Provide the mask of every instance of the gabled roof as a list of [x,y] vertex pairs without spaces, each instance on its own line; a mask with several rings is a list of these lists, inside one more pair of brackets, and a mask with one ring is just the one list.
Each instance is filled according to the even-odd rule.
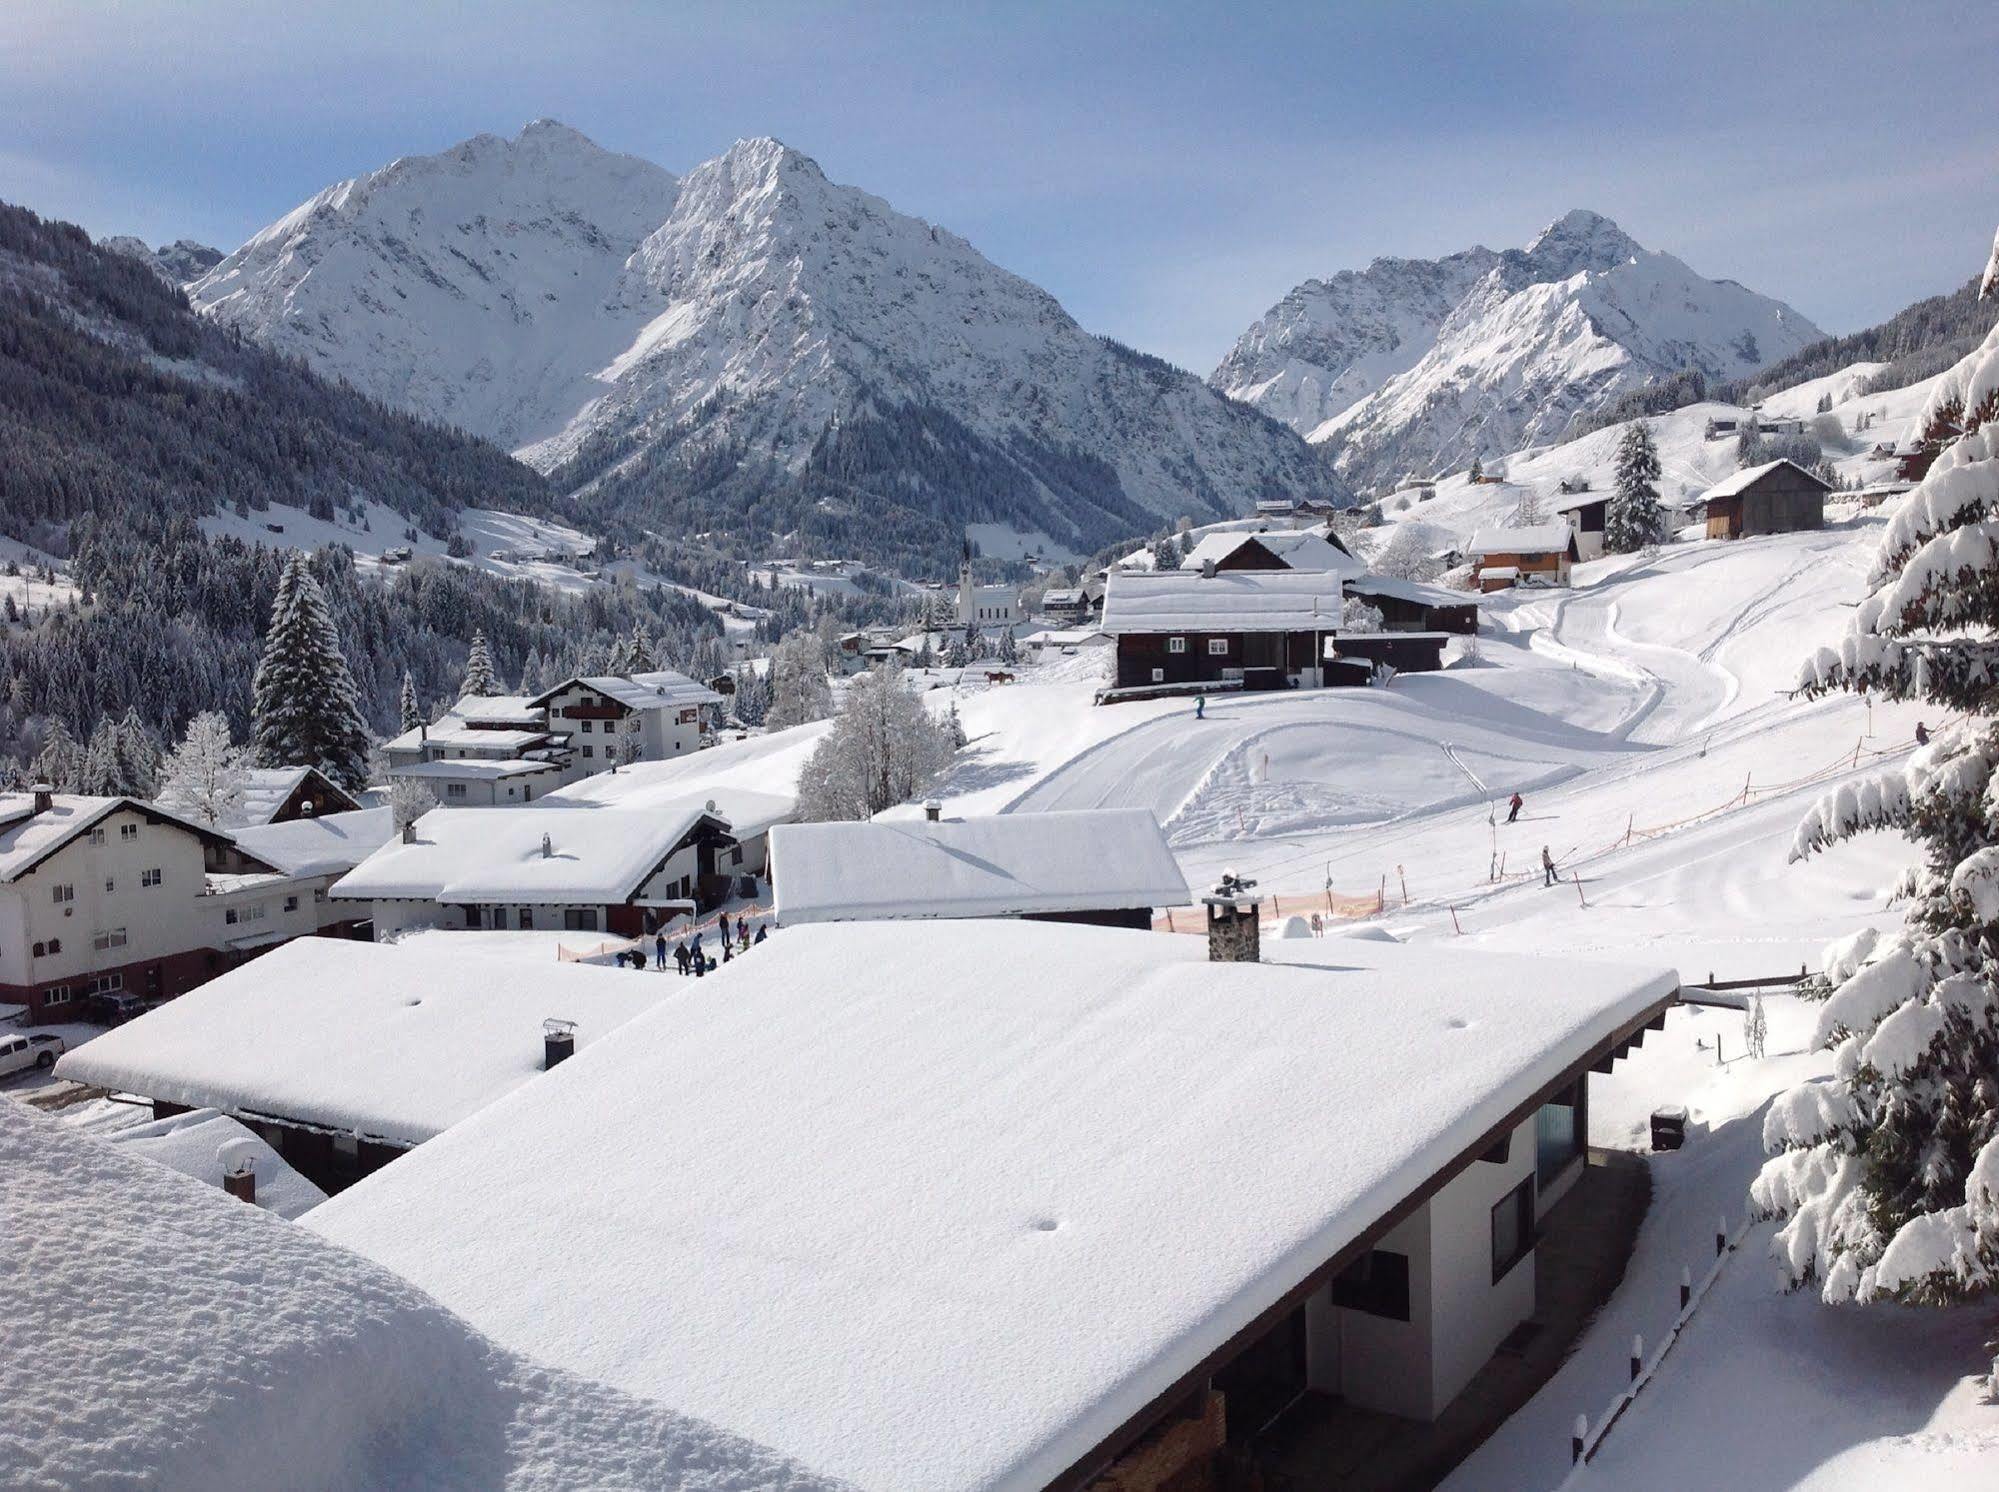
[[578,676],[566,680],[535,698],[534,704],[545,707],[558,693],[580,684],[633,709],[675,708],[692,705],[721,704],[721,697],[712,690],[675,670],[661,670],[624,676]]
[[395,833],[393,809],[384,807],[349,811],[243,828],[233,832],[237,846],[259,861],[292,878],[349,871],[387,842]]
[[1198,570],[1162,572],[1114,571],[1110,578],[1100,630],[1108,635],[1194,631],[1236,632],[1329,630],[1337,627],[1341,613],[1342,575],[1334,571],[1223,571],[1207,577]]
[[1816,474],[1788,459],[1781,459],[1738,471],[1706,490],[1702,495],[1702,501],[1709,501],[1739,495],[1781,467],[1789,467],[1810,480],[1824,491],[1832,490],[1830,484]]
[[1551,499],[1549,505],[1552,511],[1566,513],[1599,504],[1606,504],[1613,494],[1610,488],[1556,496]]
[[662,980],[631,979],[629,972],[569,963],[460,959],[433,943],[411,949],[332,938],[297,938],[65,1054],[61,1074],[120,1092],[243,1116],[279,1118],[400,1145],[425,1142],[543,1071],[542,1021],[550,1017],[576,1021],[579,1048],[649,1008],[673,989]]
[[1574,535],[1567,522],[1549,522],[1536,525],[1519,527],[1486,527],[1475,532],[1467,550],[1474,555],[1569,553],[1573,559]]
[[448,758],[434,761],[420,762],[388,768],[389,777],[422,780],[452,780],[471,781],[501,779],[563,769],[561,763],[535,758]]
[[649,811],[535,804],[518,807],[438,808],[416,820],[413,841],[393,839],[332,887],[331,897],[349,900],[430,900],[448,903],[603,906],[623,903],[636,894],[680,841],[707,818],[726,831],[727,822],[698,804]]
[[1363,597],[1380,596],[1436,608],[1479,607],[1478,594],[1452,590],[1425,583],[1370,573],[1347,581],[1348,592]]
[[1257,543],[1294,570],[1335,571],[1357,574],[1364,568],[1336,538],[1320,527],[1300,530],[1242,531],[1221,531],[1207,534],[1184,556],[1180,568],[1199,571],[1210,560],[1219,564],[1246,544]]
[[148,802],[132,798],[61,794],[54,794],[50,809],[35,813],[30,794],[0,794],[0,882],[12,882],[120,808],[130,808],[155,823],[191,832],[212,848],[225,848],[232,843],[229,835],[188,820]]
[[357,806],[351,796],[314,766],[251,769],[244,774],[240,805],[234,821],[243,826],[268,824],[302,783],[313,779],[317,791],[338,800],[345,808],[331,811],[348,811]]
[[1197,937],[1002,920],[972,923],[856,923],[781,929],[686,998],[672,1000],[539,1081],[315,1209],[302,1224],[397,1270],[508,1346],[747,1435],[873,1492],[1015,1492],[1049,1485],[1403,1203],[1676,988],[1671,971],[1345,940],[1266,941],[1263,964],[1210,964]]
[[1151,811],[1123,809],[1011,814],[935,822],[919,819],[777,825],[771,832],[771,876],[779,921],[786,926],[820,921],[916,918],[966,918],[1186,905],[1192,895]]

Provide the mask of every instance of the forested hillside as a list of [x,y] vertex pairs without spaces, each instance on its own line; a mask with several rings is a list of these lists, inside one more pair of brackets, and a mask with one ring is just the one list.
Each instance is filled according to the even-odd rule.
[[182,294],[140,260],[96,247],[82,230],[0,202],[0,532],[59,555],[68,553],[70,525],[84,513],[115,524],[145,515],[198,517],[227,505],[245,511],[284,501],[325,517],[366,497],[401,511],[426,532],[448,538],[457,511],[468,506],[552,513],[558,505],[541,476],[480,440],[390,409],[192,314]]

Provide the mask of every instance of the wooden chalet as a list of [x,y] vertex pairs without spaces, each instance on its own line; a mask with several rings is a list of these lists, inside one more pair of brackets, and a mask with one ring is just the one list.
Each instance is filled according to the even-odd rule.
[[1567,586],[1572,565],[1580,560],[1575,534],[1566,519],[1524,527],[1483,529],[1474,534],[1470,547],[1479,591],[1490,592],[1517,586]]
[[1831,488],[1822,478],[1787,459],[1739,471],[1703,494],[1708,537],[1723,539],[1818,529],[1824,526],[1824,498]]

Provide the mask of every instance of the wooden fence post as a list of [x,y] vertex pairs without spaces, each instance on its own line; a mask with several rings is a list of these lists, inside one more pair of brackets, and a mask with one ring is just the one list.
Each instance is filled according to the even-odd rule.
[[1409,896],[1406,883],[1406,874],[1402,865],[1397,864],[1398,876],[1401,885],[1403,906],[1408,906]]
[[1579,903],[1586,909],[1588,905],[1583,893],[1579,873],[1572,871],[1572,881],[1578,893]]

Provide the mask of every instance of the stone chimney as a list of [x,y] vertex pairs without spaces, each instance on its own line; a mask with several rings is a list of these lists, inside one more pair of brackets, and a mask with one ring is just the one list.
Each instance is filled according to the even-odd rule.
[[254,1169],[246,1164],[242,1169],[225,1173],[222,1184],[225,1191],[230,1195],[251,1204],[255,1204],[256,1181]]
[[53,806],[53,787],[46,782],[39,781],[32,784],[29,790],[32,797],[32,813],[39,814],[51,811]]
[[1214,892],[1202,899],[1206,912],[1210,962],[1260,962],[1260,926],[1258,902],[1254,892],[1255,882],[1226,871]]
[[551,1018],[543,1022],[544,1040],[544,1070],[549,1070],[574,1054],[576,1022]]
[[405,844],[412,844],[416,842],[415,819],[411,818],[405,821],[401,828],[400,835],[401,842]]
[[941,815],[941,802],[935,799],[929,799],[923,805],[926,819],[931,822],[939,822]]
[[1212,557],[1201,560],[1201,574],[1204,579],[1214,578],[1217,572],[1216,567],[1216,562]]

